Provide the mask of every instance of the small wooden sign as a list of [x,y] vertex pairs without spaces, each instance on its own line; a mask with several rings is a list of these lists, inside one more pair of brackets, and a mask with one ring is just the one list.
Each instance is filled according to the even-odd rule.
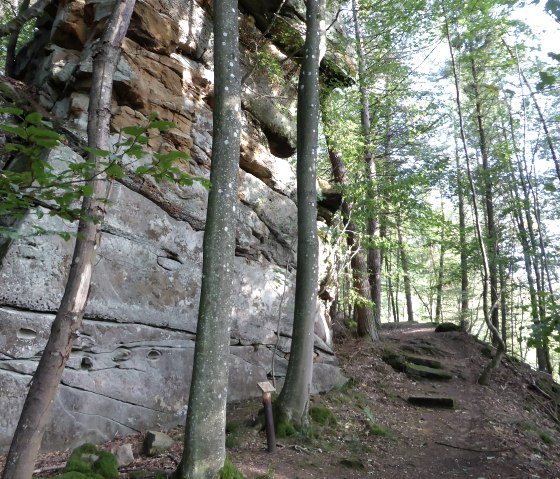
[[258,382],[257,385],[264,395],[265,392],[266,393],[271,393],[276,391],[275,387],[268,381],[264,381],[262,382]]

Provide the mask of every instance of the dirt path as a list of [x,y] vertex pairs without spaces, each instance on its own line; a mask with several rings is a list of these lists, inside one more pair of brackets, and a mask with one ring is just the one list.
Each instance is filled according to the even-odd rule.
[[[373,344],[349,338],[336,348],[343,369],[352,382],[349,387],[313,398],[312,407],[331,410],[333,417],[313,422],[306,435],[278,440],[277,453],[267,454],[265,435],[255,423],[261,405],[258,400],[231,405],[228,417],[228,448],[231,459],[249,479],[345,479],[368,478],[384,479],[473,478],[560,479],[560,427],[551,417],[559,414],[546,391],[538,387],[538,375],[521,364],[506,360],[495,374],[489,387],[478,386],[476,379],[488,360],[482,353],[484,346],[463,333],[435,333],[433,328],[413,325],[401,329],[383,330],[381,343]],[[388,350],[439,361],[453,377],[447,381],[413,379],[389,366],[381,358]],[[169,433],[178,440],[170,453],[149,459],[139,456],[136,461],[122,471],[121,477],[130,477],[130,470],[172,471],[180,455],[182,431],[178,428]],[[407,401],[410,396],[445,397],[455,400],[455,409],[436,409],[413,406]],[[45,455],[39,467],[64,463],[64,453]],[[131,442],[136,452],[140,450],[141,436],[118,439],[104,447],[108,449],[120,442]]]

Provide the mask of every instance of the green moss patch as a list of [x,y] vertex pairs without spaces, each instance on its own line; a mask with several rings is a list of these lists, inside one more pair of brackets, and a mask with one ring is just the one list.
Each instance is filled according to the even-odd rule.
[[336,425],[338,421],[337,421],[336,417],[332,411],[328,408],[322,405],[318,405],[310,407],[309,414],[312,420],[318,424],[323,425]]
[[220,470],[218,474],[217,479],[246,479],[245,477],[231,461],[227,456],[224,465]]
[[112,454],[104,451],[99,451],[94,445],[86,443],[73,451],[68,460],[66,465],[64,474],[55,477],[59,479],[118,479],[119,475],[117,458]]

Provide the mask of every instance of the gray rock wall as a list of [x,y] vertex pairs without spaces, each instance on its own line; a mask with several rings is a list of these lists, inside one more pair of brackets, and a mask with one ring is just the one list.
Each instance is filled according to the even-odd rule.
[[[84,441],[97,442],[156,426],[165,427],[183,423],[186,411],[196,329],[207,191],[198,183],[185,188],[130,176],[113,185],[83,325],[65,371],[44,442],[45,449],[72,447]],[[293,150],[293,118],[290,113],[295,95],[293,80],[271,88],[258,68],[246,84],[237,227],[235,307],[232,313],[229,400],[237,400],[258,395],[256,383],[272,376],[272,356],[276,350],[274,373],[280,381],[285,371],[289,352],[294,293],[296,234],[295,176],[291,165],[270,152]],[[174,147],[190,153],[192,159],[181,166],[191,173],[208,179],[211,153],[212,109],[211,21],[204,1],[139,2],[116,77],[113,129],[144,123],[152,110],[179,126],[168,135],[150,140],[151,147]],[[74,231],[76,225],[45,215],[41,220],[32,211],[21,225],[21,237],[12,243],[0,261],[0,450],[7,449],[30,381],[63,292],[74,243],[55,235],[32,236],[34,224],[50,231]],[[87,40],[109,8],[106,2],[77,2],[48,9],[57,20],[44,20],[33,43],[22,52],[20,76],[40,90],[42,105],[82,132],[86,123],[91,59]],[[313,391],[325,390],[342,380],[330,347],[329,324],[318,302],[316,321],[316,380]],[[66,145],[50,153],[48,162],[79,161],[79,157]],[[249,38],[259,33],[247,14],[242,18]],[[246,71],[253,68],[250,52],[242,43]],[[267,101],[274,114],[264,115],[263,101]],[[266,132],[276,131],[273,148]]]

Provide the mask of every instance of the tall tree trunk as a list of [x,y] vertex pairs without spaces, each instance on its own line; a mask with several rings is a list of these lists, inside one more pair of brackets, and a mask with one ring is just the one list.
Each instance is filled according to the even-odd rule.
[[[486,230],[487,250],[489,266],[489,272],[490,300],[492,307],[490,317],[491,322],[496,330],[500,330],[499,311],[498,276],[498,242],[494,211],[493,188],[492,172],[490,167],[487,141],[480,92],[479,90],[480,86],[475,59],[471,51],[471,70],[473,81],[473,87],[475,100],[476,116],[479,138],[479,144],[482,160],[482,171],[484,187],[484,194],[486,218]],[[499,341],[494,332],[492,332],[492,342],[496,347]]]
[[[441,5],[444,18],[444,26],[449,49],[455,89],[456,99],[457,114],[459,122],[459,130],[466,164],[468,181],[473,202],[474,219],[478,242],[482,257],[484,272],[484,281],[486,282],[490,276],[490,269],[489,260],[482,232],[475,186],[470,166],[470,162],[465,135],[461,101],[459,79],[451,37],[449,29],[449,22],[443,1],[442,0]],[[487,308],[485,308],[485,321],[488,328],[497,339],[498,343],[497,351],[490,362],[481,374],[478,380],[479,383],[484,385],[488,383],[491,373],[499,364],[505,352],[505,345],[498,330],[489,318]],[[491,306],[493,311],[494,305]]]
[[[13,77],[14,75],[16,64],[16,54],[17,44],[22,26],[21,26],[10,34],[6,48],[5,71],[6,76]],[[18,15],[20,15],[24,12],[29,8],[30,0],[23,0],[18,9]]]
[[[93,259],[98,245],[102,221],[106,213],[104,199],[107,192],[107,183],[102,164],[103,158],[95,155],[90,155],[90,160],[94,165],[94,174],[88,182],[93,190],[92,196],[83,198],[81,217],[89,220],[81,219],[78,226],[78,233],[65,291],[57,314],[52,325],[50,336],[35,373],[13,438],[2,479],[30,479],[49,415],[65,365],[71,352],[75,335],[81,325],[90,285]],[[109,131],[113,75],[117,64],[122,42],[128,27],[136,0],[124,0],[116,3],[110,19],[93,55],[92,87],[89,106],[88,127],[88,147],[110,151]]]
[[445,247],[445,216],[443,206],[443,200],[441,206],[442,221],[440,237],[440,243],[439,260],[436,287],[436,305],[435,318],[436,324],[443,320],[442,308],[443,290],[444,265]]
[[499,276],[500,305],[501,321],[501,336],[507,351],[507,293],[506,295],[507,287],[507,278],[505,268],[505,266],[501,260],[498,266]]
[[234,276],[235,235],[240,138],[240,93],[238,8],[236,0],[214,0],[214,38],[221,40],[214,43],[215,99],[213,118],[213,135],[210,179],[212,186],[209,196],[203,247],[203,270],[194,359],[185,432],[184,453],[175,477],[185,479],[214,479],[223,465],[225,458],[225,433],[229,362],[229,325],[231,313]]
[[388,301],[387,299],[388,307],[388,313],[387,318],[391,318],[391,311],[393,314],[393,322],[398,323],[399,321],[399,309],[397,303],[395,299],[395,293],[393,289],[393,280],[392,276],[390,256],[385,254],[385,273],[387,276],[387,291]]
[[[355,302],[355,308],[357,316],[357,334],[361,337],[368,336],[375,341],[379,339],[377,326],[371,304],[371,292],[368,279],[367,264],[360,250],[356,235],[356,227],[354,223],[351,219],[351,207],[347,201],[343,200],[341,206],[341,210],[344,221],[346,224],[346,237],[351,256],[351,265],[354,288],[359,296],[359,300]],[[331,163],[332,171],[336,182],[341,185],[346,184],[346,171],[341,157],[329,146],[329,156]],[[327,138],[327,146],[329,142]]]
[[455,140],[457,183],[459,218],[459,235],[460,257],[461,281],[461,294],[460,317],[460,326],[463,331],[467,331],[467,319],[469,315],[469,290],[468,267],[468,258],[466,238],[466,221],[465,212],[464,189],[463,174],[459,160],[459,151],[456,139]]
[[405,249],[405,245],[403,240],[400,221],[400,218],[397,218],[397,222],[396,226],[398,238],[398,245],[400,254],[401,262],[401,266],[403,273],[403,278],[406,302],[407,320],[410,322],[414,321],[414,312],[412,298],[412,289],[409,271],[409,266],[407,254]]
[[442,306],[443,296],[443,288],[444,266],[444,257],[445,251],[443,243],[441,243],[440,246],[439,262],[438,269],[436,288],[436,297],[435,320],[436,323],[443,321],[443,310]]
[[0,38],[10,35],[15,32],[19,32],[26,22],[41,15],[45,9],[53,0],[37,0],[32,6],[26,9],[18,11],[17,16],[5,24],[0,25]]
[[555,168],[556,176],[560,181],[560,165],[548,126],[537,99],[536,95],[531,86],[519,63],[518,57],[514,53],[510,46],[502,38],[502,41],[511,57],[517,64],[518,73],[523,83],[524,83],[528,90],[532,100],[544,133],[547,145],[551,154]]
[[[509,191],[512,203],[516,207],[511,210],[517,227],[519,241],[522,249],[528,286],[531,309],[531,321],[537,327],[546,320],[546,313],[543,302],[543,296],[541,276],[538,266],[538,256],[536,252],[536,243],[531,214],[529,210],[530,198],[526,188],[524,175],[521,165],[522,161],[518,154],[518,149],[511,110],[508,105],[509,111],[509,134],[518,167],[518,177],[515,176],[515,172],[511,161],[507,164],[511,187]],[[535,337],[536,347],[537,366],[539,370],[546,371],[549,365],[547,359],[546,344],[540,337]],[[523,190],[523,199],[521,198],[518,188]],[[535,281],[534,273],[538,279]]]
[[[374,204],[376,199],[377,191],[376,185],[377,181],[377,164],[372,150],[371,139],[371,127],[370,108],[367,89],[365,55],[363,49],[359,16],[359,0],[352,0],[352,8],[358,67],[358,78],[360,93],[362,134],[364,146],[364,156],[366,172],[369,179],[368,196],[370,203]],[[368,268],[372,299],[375,304],[375,312],[376,324],[380,324],[381,298],[381,250],[378,245],[368,248]],[[379,218],[373,211],[367,221],[367,231],[370,241],[376,242],[380,237]]]
[[313,364],[314,322],[317,306],[318,274],[317,198],[316,185],[316,165],[320,106],[319,89],[319,65],[322,55],[322,45],[324,38],[324,0],[307,0],[306,5],[306,35],[303,60],[298,84],[297,144],[298,243],[295,304],[291,350],[285,382],[277,402],[277,407],[281,415],[277,420],[288,421],[300,426],[306,423]]

